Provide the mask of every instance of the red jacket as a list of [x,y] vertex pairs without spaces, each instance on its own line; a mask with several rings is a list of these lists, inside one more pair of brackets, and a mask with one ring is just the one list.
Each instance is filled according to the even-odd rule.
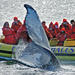
[[20,39],[18,38],[23,38],[26,34],[26,29],[25,25],[23,25],[18,29],[17,34],[17,38]]
[[57,39],[60,41],[65,41],[66,37],[67,37],[66,34],[62,34],[60,32],[57,36]]
[[75,24],[74,26],[73,24],[72,28],[71,32],[72,30],[71,35],[71,39],[75,39]]
[[72,26],[68,23],[65,25],[63,25],[63,22],[60,26],[60,29],[65,28],[66,32],[71,34],[71,30]]
[[49,25],[49,30],[52,35],[53,35],[54,31],[53,32],[54,28],[53,22],[52,21]]
[[17,22],[13,22],[11,27],[15,32],[16,33],[18,29],[19,29],[22,24],[19,20]]
[[71,32],[72,30],[72,34],[74,32],[75,34],[75,25],[73,25],[72,28]]
[[68,22],[67,25],[65,25],[64,27],[63,22],[60,27],[60,31],[62,28],[66,28],[65,29],[67,36],[67,38],[71,38],[71,31],[72,27]]
[[17,34],[17,36],[16,36],[18,40],[21,38],[23,38],[24,41],[30,42],[31,40],[29,36],[28,35],[27,30],[25,25],[23,25],[18,29]]
[[63,46],[64,42],[66,39],[67,38],[66,33],[62,34],[61,32],[59,33],[58,34],[56,37],[59,41],[57,45],[59,46]]
[[[60,28],[59,30],[58,25],[54,25],[54,32],[55,36],[60,32]],[[57,27],[57,28],[56,29],[56,27]]]
[[49,25],[49,29],[52,30],[53,28],[53,23],[52,21]]
[[[60,29],[55,27],[56,25],[53,25],[52,31],[51,29],[50,32],[52,34],[53,38],[56,38],[56,36],[60,31]],[[57,26],[57,27],[58,27],[59,26]]]
[[2,28],[3,34],[5,37],[4,41],[3,42],[7,44],[16,44],[17,42],[15,38],[15,34],[14,30],[10,28],[4,28],[6,27]]
[[52,34],[50,32],[49,27],[48,29],[46,25],[43,25],[44,29],[49,40],[53,38]]

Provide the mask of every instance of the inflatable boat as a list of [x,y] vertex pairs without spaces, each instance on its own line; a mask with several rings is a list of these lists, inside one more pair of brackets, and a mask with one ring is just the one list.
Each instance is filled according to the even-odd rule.
[[[51,47],[50,47],[52,52],[55,54],[58,59],[63,60],[68,60],[72,61],[70,60],[75,61],[75,46],[74,48],[75,44],[75,41],[73,40],[67,40],[64,42],[64,46],[56,46],[56,45],[58,41],[56,41],[55,39],[50,41]],[[4,59],[11,60],[9,59],[13,57],[11,56],[15,56],[15,53],[13,53],[13,49],[15,52],[16,48],[16,45],[12,45],[1,43],[0,44],[0,59]]]

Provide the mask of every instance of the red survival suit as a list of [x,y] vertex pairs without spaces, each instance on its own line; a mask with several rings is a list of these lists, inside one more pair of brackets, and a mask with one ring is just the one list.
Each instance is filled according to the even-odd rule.
[[15,32],[16,34],[17,32],[17,31],[20,27],[22,24],[18,19],[17,17],[14,17],[14,22],[13,22],[11,27]]
[[9,28],[3,27],[2,30],[3,30],[3,34],[5,37],[6,38],[2,41],[5,43],[8,44],[16,44],[17,42],[15,38],[15,34],[14,30],[8,27]]
[[60,31],[59,27],[57,26],[59,25],[58,22],[55,22],[54,27],[54,33],[53,34],[56,38],[56,36]]
[[47,25],[46,27],[45,22],[42,22],[43,27],[45,31],[48,38],[48,40],[52,39],[53,37],[50,32],[49,28],[47,28]]
[[75,39],[75,25],[72,25],[72,28],[71,39]]
[[24,20],[24,24],[19,28],[17,32],[17,36],[18,40],[21,38],[25,41],[30,42],[31,40],[29,36],[28,35],[27,30],[25,25],[25,21]]
[[49,30],[52,35],[54,34],[54,27],[53,22],[50,22],[49,26]]
[[53,22],[50,22],[49,26],[49,30],[52,31],[53,27]]
[[65,28],[66,34],[67,34],[67,38],[70,38],[71,36],[71,28],[72,28],[70,24],[68,23],[67,19],[63,19],[63,23],[60,25],[60,29]]
[[56,36],[59,41],[57,45],[59,46],[63,46],[64,42],[65,41],[67,36],[66,35],[65,28],[62,28],[60,32],[60,34],[59,32],[57,36]]

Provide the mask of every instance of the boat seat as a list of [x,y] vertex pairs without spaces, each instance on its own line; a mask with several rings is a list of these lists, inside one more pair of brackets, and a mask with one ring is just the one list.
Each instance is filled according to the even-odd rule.
[[73,46],[74,48],[75,44],[75,40],[71,39],[68,39],[64,41],[64,46],[69,47]]
[[52,38],[54,39],[50,40],[50,46],[57,46],[58,40],[56,38]]

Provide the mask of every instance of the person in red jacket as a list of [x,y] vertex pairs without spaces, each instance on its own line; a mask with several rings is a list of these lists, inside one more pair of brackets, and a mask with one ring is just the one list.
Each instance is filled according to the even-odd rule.
[[24,41],[29,42],[31,41],[30,37],[28,35],[27,30],[25,24],[25,19],[23,22],[23,25],[18,29],[17,34],[17,38],[18,40],[22,38]]
[[67,37],[66,33],[65,28],[62,28],[60,32],[60,34],[59,32],[57,36],[56,36],[59,41],[57,45],[59,46],[63,46],[64,42],[65,41]]
[[60,24],[60,29],[65,28],[67,28],[67,23],[68,25],[67,19],[63,19],[63,21],[61,25]]
[[49,27],[50,31],[52,31],[53,27],[53,22],[50,22]]
[[71,35],[71,39],[75,39],[75,21],[73,20],[71,20],[72,27],[71,32],[72,30]]
[[58,22],[55,22],[54,27],[54,34],[53,34],[55,37],[56,39],[56,36],[60,31]]
[[53,22],[50,22],[49,26],[49,30],[52,35],[53,35],[54,31],[53,33],[54,27]]
[[14,30],[9,27],[9,23],[7,22],[5,22],[3,28],[2,27],[3,34],[5,37],[5,39],[3,41],[4,43],[9,44],[17,44],[16,37],[15,39],[15,34]]
[[14,17],[14,22],[13,22],[11,27],[15,32],[16,34],[17,32],[17,31],[20,27],[22,24],[18,19],[17,17]]
[[[65,28],[65,29],[68,34],[71,34],[71,28],[72,28],[68,21],[66,20],[68,19],[63,19],[63,23],[60,25],[60,29]],[[69,35],[69,37],[70,37],[70,36]]]
[[45,31],[48,38],[48,40],[52,39],[53,37],[49,30],[49,28],[47,28],[45,20],[44,22],[43,20],[42,25]]

